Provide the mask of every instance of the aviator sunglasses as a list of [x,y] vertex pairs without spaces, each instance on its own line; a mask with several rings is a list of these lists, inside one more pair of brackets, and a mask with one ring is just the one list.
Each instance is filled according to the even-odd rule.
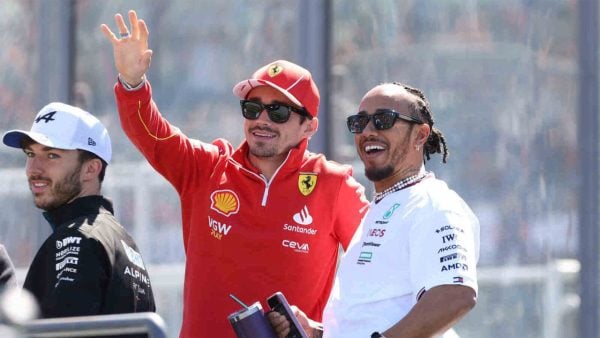
[[247,100],[240,100],[243,117],[249,120],[257,120],[263,110],[267,111],[269,119],[274,122],[279,124],[287,122],[291,116],[291,112],[297,113],[310,119],[312,118],[306,110],[283,104],[275,103],[277,104],[264,104],[260,102]]
[[368,124],[371,119],[376,130],[385,130],[391,128],[394,124],[396,120],[400,119],[411,123],[422,124],[423,121],[409,115],[402,114],[390,109],[377,109],[374,114],[368,116],[364,110],[355,115],[352,115],[347,118],[347,125],[350,132],[355,134],[362,133]]

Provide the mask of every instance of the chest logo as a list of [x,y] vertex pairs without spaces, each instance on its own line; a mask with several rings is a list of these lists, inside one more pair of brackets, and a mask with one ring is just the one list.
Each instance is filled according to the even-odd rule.
[[304,173],[299,175],[298,182],[298,186],[299,190],[302,195],[307,196],[312,193],[316,185],[317,181],[317,174],[311,173]]
[[385,213],[383,217],[383,219],[389,219],[400,206],[400,204],[396,203],[390,207]]
[[293,215],[293,220],[297,223],[301,225],[309,225],[312,223],[313,219],[309,212],[309,211],[306,205],[305,205],[301,211]]
[[211,209],[223,215],[228,217],[231,215],[236,214],[239,210],[239,199],[235,192],[228,190],[216,190],[211,195]]

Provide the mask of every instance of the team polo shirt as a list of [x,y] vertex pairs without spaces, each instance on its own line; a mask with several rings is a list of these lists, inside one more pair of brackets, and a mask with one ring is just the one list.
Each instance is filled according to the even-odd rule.
[[227,140],[219,139],[211,143],[190,139],[163,118],[151,97],[151,86],[146,82],[138,91],[126,91],[120,83],[114,87],[121,121],[124,131],[153,167],[174,186],[180,196],[186,263],[184,290],[183,321],[180,337],[236,337],[227,317],[241,308],[229,295],[233,295],[248,304],[260,301],[267,310],[266,298],[278,291],[282,292],[291,304],[296,304],[314,319],[320,320],[333,283],[340,244],[346,249],[368,206],[368,202],[364,197],[364,188],[353,179],[350,167],[325,160],[325,156],[309,153],[306,139],[290,151],[284,162],[268,182],[248,160],[248,146],[246,142],[235,150]]
[[479,221],[466,203],[442,181],[431,175],[415,185],[388,195],[378,203],[372,203],[347,252],[343,257],[330,299],[324,313],[324,337],[365,338],[375,330],[383,331],[394,325],[408,313],[424,292],[438,285],[466,285],[477,292],[476,265],[479,255]]

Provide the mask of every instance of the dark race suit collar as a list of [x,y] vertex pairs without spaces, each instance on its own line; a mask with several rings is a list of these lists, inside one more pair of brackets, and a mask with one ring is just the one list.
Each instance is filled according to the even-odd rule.
[[102,213],[107,213],[114,214],[112,202],[108,199],[100,195],[92,195],[77,198],[71,202],[49,211],[45,211],[43,214],[44,218],[47,220],[54,231],[63,224],[69,221],[83,216],[92,215],[96,215]]

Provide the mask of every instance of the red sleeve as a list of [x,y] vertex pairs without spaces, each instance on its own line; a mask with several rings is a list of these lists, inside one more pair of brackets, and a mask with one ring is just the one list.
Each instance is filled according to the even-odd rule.
[[172,125],[161,115],[156,104],[153,100],[151,86],[147,80],[139,90],[127,91],[118,80],[114,89],[118,111],[122,127],[127,136],[153,167],[171,183],[180,194],[188,187],[192,186],[200,180],[205,180],[218,157],[224,151],[216,146],[188,138],[176,127]]
[[344,250],[346,250],[353,236],[363,217],[368,209],[369,203],[365,196],[365,190],[363,186],[353,178],[351,169],[348,169],[345,178],[340,187],[339,199],[336,204],[338,206],[336,212],[337,214],[334,229],[339,241],[342,245]]

